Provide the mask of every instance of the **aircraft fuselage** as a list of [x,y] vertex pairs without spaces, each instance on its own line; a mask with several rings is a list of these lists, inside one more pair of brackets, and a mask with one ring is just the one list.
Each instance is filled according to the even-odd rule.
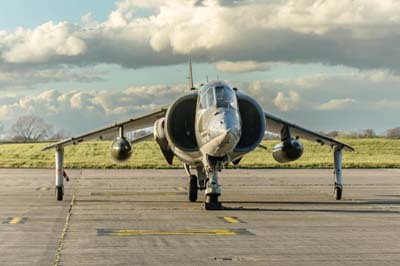
[[203,156],[210,156],[223,159],[229,162],[229,155],[233,152],[241,137],[241,122],[238,108],[238,104],[235,91],[225,82],[215,81],[217,82],[211,82],[199,89],[198,96],[198,100],[196,110],[195,126],[196,138],[199,148]]

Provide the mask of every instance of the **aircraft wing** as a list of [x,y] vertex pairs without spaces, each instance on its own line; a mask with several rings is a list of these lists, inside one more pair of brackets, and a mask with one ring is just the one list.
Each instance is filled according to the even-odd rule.
[[281,129],[286,126],[289,127],[291,133],[293,137],[296,137],[310,141],[319,143],[322,145],[327,145],[331,147],[341,147],[348,151],[354,151],[354,148],[333,138],[305,128],[284,120],[271,114],[265,113],[266,123],[266,129],[267,131],[279,134],[281,133]]
[[[156,120],[165,116],[167,108],[160,108],[149,113],[145,115],[134,118],[118,123],[113,124],[113,125],[96,130],[83,134],[79,136],[68,139],[47,146],[42,150],[47,150],[52,148],[63,147],[70,145],[75,145],[85,141],[100,139],[100,140],[107,136],[117,136],[119,132],[119,128],[123,127],[124,131],[131,131],[140,129],[152,126]],[[146,135],[145,138],[141,138],[137,140],[133,140],[133,143],[142,141],[148,139],[149,135]]]

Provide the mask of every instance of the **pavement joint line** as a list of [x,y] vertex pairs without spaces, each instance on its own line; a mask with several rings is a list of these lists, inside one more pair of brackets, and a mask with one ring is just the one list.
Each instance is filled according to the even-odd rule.
[[69,225],[69,223],[72,212],[73,207],[75,203],[76,194],[79,186],[80,181],[82,174],[82,170],[81,168],[80,173],[74,188],[69,210],[68,211],[65,221],[64,226],[59,239],[58,246],[53,264],[54,266],[58,266],[60,262],[62,248]]
[[123,237],[132,236],[175,236],[179,235],[190,236],[225,236],[246,235],[254,235],[254,234],[245,229],[195,229],[173,230],[147,230],[125,229],[97,229],[97,236],[119,236]]

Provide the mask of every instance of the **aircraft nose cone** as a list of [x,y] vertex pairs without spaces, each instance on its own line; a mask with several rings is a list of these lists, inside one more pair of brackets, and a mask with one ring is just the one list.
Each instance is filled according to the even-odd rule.
[[223,156],[227,153],[233,151],[239,141],[237,135],[233,133],[232,129],[229,128],[223,133],[216,138],[215,139],[212,155],[215,156]]
[[220,110],[216,112],[208,125],[208,131],[211,137],[209,141],[201,147],[202,152],[216,157],[224,157],[228,153],[232,152],[235,148],[239,141],[241,134],[241,127],[239,117],[236,113],[224,110]]
[[221,142],[222,145],[228,145],[233,143],[236,144],[236,139],[237,139],[231,128],[227,129],[223,134],[223,138]]
[[214,132],[215,136],[220,136],[225,133],[229,135],[230,134],[236,135],[237,138],[241,137],[240,136],[240,123],[234,113],[230,112],[225,112],[219,111],[221,112],[217,112],[211,124],[212,131]]

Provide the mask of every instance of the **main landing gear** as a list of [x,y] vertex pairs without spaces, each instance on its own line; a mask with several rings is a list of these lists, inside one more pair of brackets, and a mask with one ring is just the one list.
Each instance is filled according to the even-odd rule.
[[335,166],[334,175],[335,180],[334,185],[334,198],[335,200],[339,200],[342,198],[343,186],[342,167],[342,147],[336,147],[334,153],[334,168]]
[[200,187],[198,185],[199,182],[197,176],[192,174],[191,175],[190,166],[186,164],[184,164],[184,167],[186,172],[189,177],[188,188],[188,197],[189,201],[194,202],[196,202],[198,197],[198,191]]
[[197,176],[195,175],[190,175],[189,179],[188,196],[189,200],[192,202],[193,202],[197,201],[198,193],[198,183]]
[[56,175],[55,186],[56,184],[55,190],[56,198],[59,202],[63,200],[64,191],[64,187],[63,183],[64,175],[63,163],[64,157],[64,150],[61,146],[56,149],[55,157],[56,161]]
[[64,192],[64,188],[63,186],[61,187],[56,187],[55,194],[56,192],[56,197],[58,201],[62,201],[63,199]]

